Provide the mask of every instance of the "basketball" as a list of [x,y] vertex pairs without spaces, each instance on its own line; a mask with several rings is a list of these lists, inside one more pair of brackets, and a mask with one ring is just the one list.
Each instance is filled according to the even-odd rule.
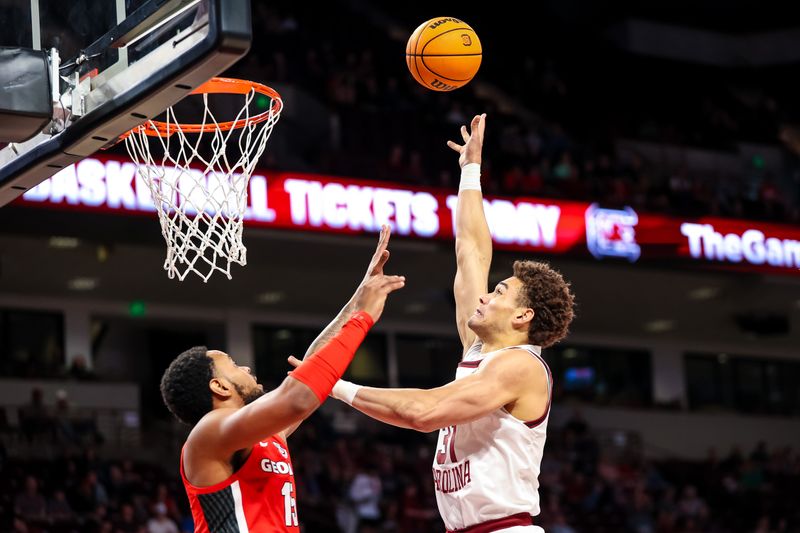
[[482,58],[482,46],[476,33],[469,25],[458,19],[450,17],[437,17],[424,22],[413,32],[408,41],[406,49],[406,60],[408,68],[417,82],[432,90],[439,91],[451,91],[467,84],[476,74],[480,66]]

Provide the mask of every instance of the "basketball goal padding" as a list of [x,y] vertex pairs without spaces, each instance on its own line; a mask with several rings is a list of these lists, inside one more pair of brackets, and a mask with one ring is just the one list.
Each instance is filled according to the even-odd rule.
[[27,48],[11,47],[0,47],[0,142],[22,142],[41,132],[50,120],[53,113],[47,57],[45,52]]
[[[141,31],[140,25],[124,22],[94,43],[90,43],[77,58],[71,58],[59,67],[53,60],[52,48],[48,61],[50,68],[61,72],[61,80],[79,78],[69,82],[69,90],[62,87],[54,107],[61,105],[62,96],[69,121],[60,131],[39,133],[27,141],[0,149],[0,206],[8,203],[65,167],[78,161],[115,142],[120,135],[148,119],[155,117],[186,96],[193,90],[238,61],[249,49],[252,37],[249,0],[183,0],[182,5],[190,9],[180,16],[159,27],[142,39],[129,42],[117,63],[102,66],[97,74],[82,78],[78,75],[109,54],[86,54],[85,50],[112,49],[110,40],[129,36]],[[142,19],[143,10],[171,8],[174,2],[151,0],[130,16],[137,21]],[[172,23],[181,24],[180,31],[165,31]]]

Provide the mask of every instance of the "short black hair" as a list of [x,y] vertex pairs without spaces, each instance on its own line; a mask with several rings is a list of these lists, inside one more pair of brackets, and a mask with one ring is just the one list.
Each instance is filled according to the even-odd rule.
[[195,346],[181,353],[169,366],[162,377],[160,388],[163,400],[169,410],[177,419],[186,424],[193,426],[206,414],[213,409],[212,394],[208,384],[214,375],[213,359],[209,356],[207,346]]

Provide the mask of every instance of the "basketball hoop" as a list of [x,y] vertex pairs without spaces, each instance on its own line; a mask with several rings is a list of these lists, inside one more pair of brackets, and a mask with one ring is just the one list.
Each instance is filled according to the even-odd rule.
[[[247,205],[248,183],[283,107],[279,94],[269,87],[255,82],[225,78],[213,78],[189,94],[203,96],[204,109],[201,123],[180,123],[171,107],[166,110],[165,122],[150,120],[123,135],[129,155],[137,166],[137,172],[149,188],[167,245],[167,253],[164,268],[171,279],[177,276],[182,282],[189,272],[195,272],[206,282],[215,271],[222,272],[231,280],[230,263],[246,266],[246,248],[242,241],[243,220]],[[232,121],[218,122],[208,105],[208,94],[230,94],[244,96],[244,105]],[[270,98],[269,110],[251,116],[250,106],[257,94]],[[210,153],[202,153],[204,135],[210,143]]]

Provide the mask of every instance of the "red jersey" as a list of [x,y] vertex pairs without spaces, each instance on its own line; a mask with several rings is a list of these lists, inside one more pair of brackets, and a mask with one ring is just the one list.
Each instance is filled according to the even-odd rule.
[[250,454],[243,465],[226,480],[209,487],[195,487],[186,478],[181,454],[181,476],[190,504],[196,533],[252,533],[299,532],[296,504],[295,484],[290,456],[286,444],[275,435],[254,445]]

